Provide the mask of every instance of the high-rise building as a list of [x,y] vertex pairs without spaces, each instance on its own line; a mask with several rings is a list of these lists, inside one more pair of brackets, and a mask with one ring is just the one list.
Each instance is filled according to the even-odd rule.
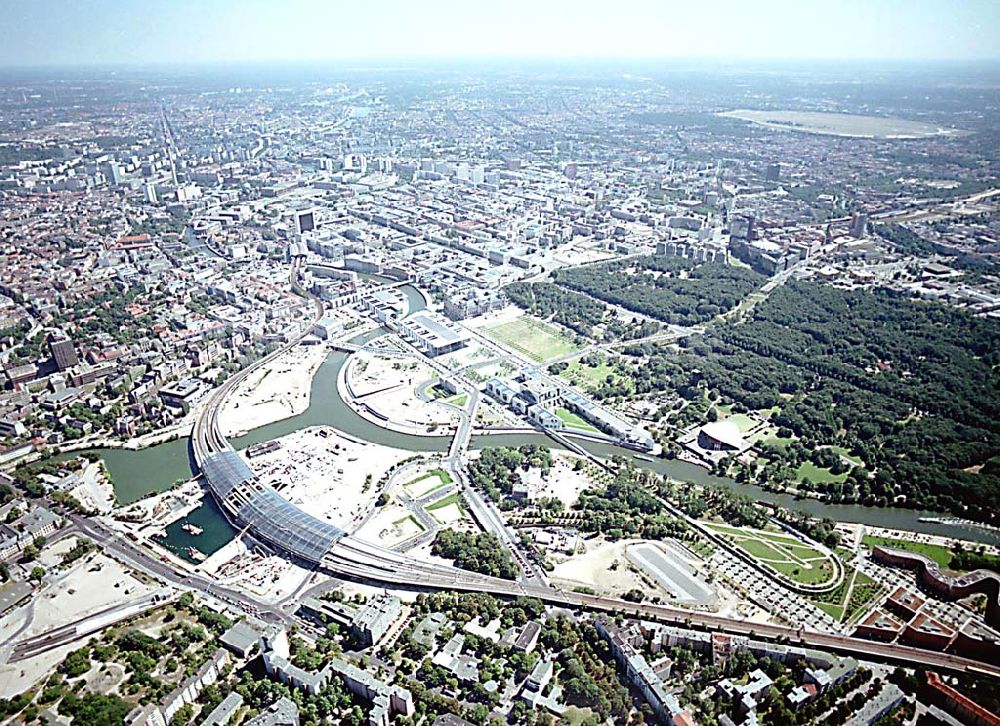
[[113,184],[118,185],[122,184],[124,181],[124,171],[121,166],[116,160],[113,159],[108,162],[108,174]]
[[314,210],[309,209],[296,211],[294,215],[294,225],[296,233],[301,234],[315,229],[315,219]]
[[57,367],[61,371],[71,368],[79,363],[79,358],[72,341],[60,331],[58,331],[49,336],[49,347]]
[[861,239],[860,238],[864,237],[866,231],[868,218],[866,213],[860,212],[855,212],[852,216],[850,224],[850,235],[855,238]]
[[753,240],[755,235],[755,221],[753,216],[747,215],[743,215],[732,218],[731,225],[731,237],[748,241]]
[[776,162],[772,162],[767,165],[765,172],[765,180],[771,182],[775,182],[779,180],[780,176],[780,163]]
[[355,172],[363,175],[367,173],[367,158],[362,154],[353,153],[344,155],[343,160],[343,170]]

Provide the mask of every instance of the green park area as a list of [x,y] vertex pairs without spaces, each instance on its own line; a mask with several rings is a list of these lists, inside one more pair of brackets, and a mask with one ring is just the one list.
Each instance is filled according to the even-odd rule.
[[514,320],[486,328],[484,332],[494,340],[509,348],[517,351],[537,362],[541,362],[574,352],[578,349],[573,343],[562,335],[553,327],[528,316],[523,316]]
[[711,523],[709,527],[726,536],[734,544],[755,559],[795,582],[804,585],[818,585],[828,582],[834,574],[834,564],[827,555],[795,538],[784,533],[746,528],[737,528]]
[[436,510],[440,510],[453,505],[456,506],[463,511],[465,511],[466,507],[464,499],[460,492],[456,492],[425,508],[427,512],[432,512]]
[[848,568],[843,583],[837,588],[831,592],[809,596],[811,602],[837,620],[843,622],[854,622],[871,608],[879,597],[884,593],[884,588],[871,578],[862,572],[853,568]]
[[460,393],[444,400],[443,402],[460,408],[465,406],[468,401],[468,393]]
[[863,464],[862,460],[858,457],[850,453],[848,448],[841,446],[828,446],[829,449],[848,461],[857,466],[862,466]]
[[[595,365],[579,360],[568,362],[564,370],[560,371],[559,376],[570,384],[589,392],[593,391],[606,382],[610,375],[614,381],[622,380],[622,376],[616,373],[614,364],[606,358],[600,358],[600,362]],[[630,384],[630,379],[625,380]]]
[[839,474],[834,474],[828,469],[820,467],[810,461],[805,461],[799,465],[796,471],[796,476],[799,481],[807,479],[814,483],[838,482],[842,482],[846,480],[848,473],[846,471]]

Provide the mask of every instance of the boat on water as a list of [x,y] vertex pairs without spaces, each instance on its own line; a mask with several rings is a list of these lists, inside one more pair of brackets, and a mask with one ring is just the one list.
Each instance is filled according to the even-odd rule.
[[184,531],[194,536],[202,534],[204,530],[200,527],[191,523],[186,523],[181,527]]
[[187,547],[187,553],[190,558],[195,561],[198,562],[204,561],[207,557],[204,553],[193,547]]
[[634,454],[633,457],[635,459],[644,461],[649,462],[653,462],[654,460],[653,458],[645,455],[639,454]]
[[918,518],[918,522],[940,524],[966,528],[974,528],[989,531],[1000,532],[1000,528],[990,524],[954,517],[930,516],[923,516]]

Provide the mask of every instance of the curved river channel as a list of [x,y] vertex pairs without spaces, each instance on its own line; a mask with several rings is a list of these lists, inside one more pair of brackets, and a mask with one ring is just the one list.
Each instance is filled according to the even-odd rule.
[[[971,527],[919,521],[919,517],[934,516],[938,513],[896,508],[876,508],[857,505],[831,504],[766,491],[754,485],[738,484],[729,478],[714,476],[702,467],[683,461],[659,459],[648,461],[635,459],[633,451],[613,445],[577,439],[581,446],[598,457],[625,456],[638,467],[651,469],[680,481],[726,486],[756,499],[773,503],[817,517],[829,517],[833,520],[957,537],[1000,545],[1000,534]],[[313,377],[309,408],[301,414],[258,428],[230,441],[236,449],[279,438],[304,428],[321,425],[331,426],[357,439],[415,452],[445,452],[450,444],[451,436],[428,437],[389,431],[360,416],[343,401],[337,390],[338,375],[349,354],[332,351]],[[165,491],[181,480],[189,479],[194,474],[188,439],[183,438],[140,450],[105,448],[94,449],[104,460],[111,474],[119,503],[128,504],[152,493]],[[237,534],[210,497],[206,496],[203,504],[188,516],[168,526],[163,545],[186,558],[186,547],[192,546],[209,555],[231,540]],[[536,443],[558,449],[556,442],[541,433],[473,435],[471,449]],[[411,311],[423,307],[419,292],[404,289],[411,302]],[[204,530],[200,536],[193,537],[181,529],[183,522],[191,522]],[[382,329],[355,337],[352,342],[365,342],[385,333]]]

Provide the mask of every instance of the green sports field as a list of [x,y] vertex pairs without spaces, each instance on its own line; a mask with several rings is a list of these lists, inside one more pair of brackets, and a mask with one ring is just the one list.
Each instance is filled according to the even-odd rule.
[[505,346],[521,353],[537,362],[542,362],[574,352],[579,348],[563,336],[553,327],[533,318],[524,316],[514,320],[484,329],[486,335]]

